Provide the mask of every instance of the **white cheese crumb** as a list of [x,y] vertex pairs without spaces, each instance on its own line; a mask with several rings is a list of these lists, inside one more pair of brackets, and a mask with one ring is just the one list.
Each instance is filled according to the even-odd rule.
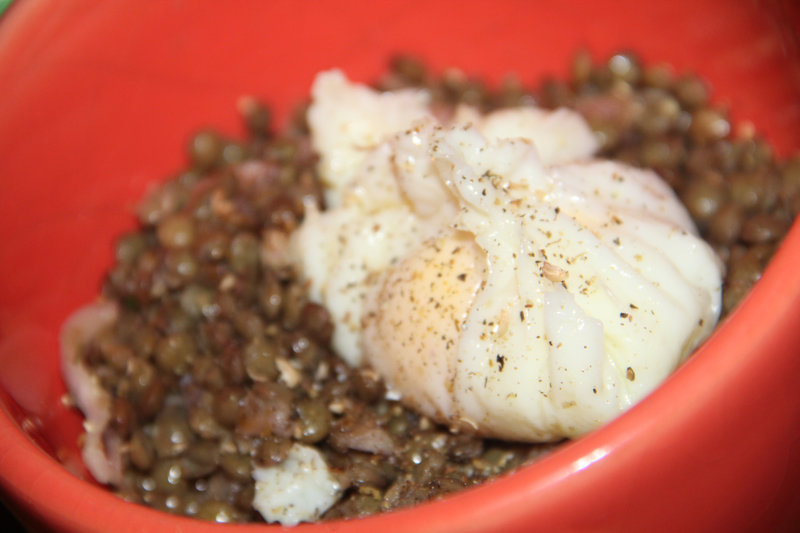
[[291,364],[287,359],[280,357],[276,358],[276,365],[280,373],[280,378],[288,387],[293,388],[299,384],[302,380],[302,374],[295,368]]
[[316,449],[298,444],[294,444],[283,462],[275,466],[263,468],[255,467],[252,474],[255,481],[255,492],[253,506],[264,518],[267,522],[278,522],[285,526],[292,526],[304,521],[308,522],[316,520],[337,501],[341,494],[341,487],[329,470],[324,459]]

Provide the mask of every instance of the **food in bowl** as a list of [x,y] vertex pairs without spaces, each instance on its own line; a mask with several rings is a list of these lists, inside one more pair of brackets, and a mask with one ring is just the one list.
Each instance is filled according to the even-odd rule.
[[[99,482],[111,484],[125,498],[169,511],[220,521],[256,520],[259,516],[288,525],[303,520],[361,516],[423,501],[482,481],[527,462],[551,449],[553,444],[524,444],[481,437],[480,417],[452,416],[439,407],[408,409],[372,368],[348,366],[330,347],[339,310],[310,302],[306,284],[295,268],[290,243],[310,204],[335,203],[336,190],[320,188],[317,159],[302,120],[280,138],[267,133],[267,111],[249,98],[241,106],[253,134],[246,144],[223,140],[211,132],[200,132],[191,143],[193,167],[146,199],[140,211],[141,230],[122,238],[117,245],[117,263],[106,280],[102,302],[76,313],[64,329],[65,378],[75,400],[87,415],[84,460]],[[581,55],[575,62],[575,86],[547,83],[538,99],[546,107],[568,105],[584,115],[597,136],[585,136],[589,153],[597,142],[602,155],[656,169],[676,189],[707,241],[728,268],[722,301],[709,283],[706,312],[696,319],[669,366],[673,366],[713,323],[707,317],[731,310],[758,276],[800,207],[797,162],[787,164],[780,173],[763,142],[750,138],[731,140],[725,115],[707,106],[706,86],[691,76],[675,79],[663,67],[642,68],[631,54],[617,54],[602,68],[592,68]],[[458,120],[455,103],[471,103],[484,111],[532,102],[534,97],[512,83],[494,93],[452,71],[433,81],[415,61],[399,60],[383,87],[425,86],[440,121]],[[542,283],[570,285],[568,270],[542,257],[534,270]],[[535,440],[557,440],[592,428],[559,431],[537,429]],[[640,305],[629,301],[616,317],[626,328]],[[633,384],[647,374],[626,365],[621,378]],[[278,493],[287,496],[288,487],[304,488],[301,510],[298,498],[272,499]],[[502,353],[491,360],[496,371],[510,370],[512,363]],[[417,199],[422,203],[433,198],[436,188]],[[410,395],[415,398],[436,394],[435,390]],[[293,238],[302,245],[304,229]],[[439,135],[432,124],[425,135]]]
[[309,280],[311,298],[325,305],[333,318],[333,348],[352,365],[369,364],[404,402],[437,421],[485,436],[531,442],[545,442],[582,435],[608,421],[653,390],[712,329],[720,312],[721,266],[711,247],[700,239],[690,217],[669,186],[654,173],[607,160],[591,159],[598,144],[586,122],[575,111],[517,107],[484,114],[462,104],[444,121],[433,116],[424,91],[377,92],[350,82],[338,71],[321,73],[314,82],[309,118],[313,146],[320,155],[320,176],[325,186],[327,211],[320,214],[312,205],[291,246],[302,276]]

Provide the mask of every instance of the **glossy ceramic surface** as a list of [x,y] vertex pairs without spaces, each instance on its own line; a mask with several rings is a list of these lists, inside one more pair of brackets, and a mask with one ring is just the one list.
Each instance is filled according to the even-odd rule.
[[[176,0],[157,2],[17,0],[0,20],[0,310],[0,486],[7,500],[30,524],[65,531],[219,531],[219,526],[168,516],[122,502],[86,479],[75,445],[81,418],[59,402],[64,390],[57,368],[59,326],[72,309],[91,301],[110,262],[113,237],[134,225],[132,208],[150,184],[181,168],[183,143],[192,130],[209,124],[231,134],[241,133],[234,102],[243,94],[254,94],[273,104],[282,123],[319,70],[338,65],[356,79],[370,81],[385,68],[387,58],[397,50],[421,55],[436,69],[454,66],[496,82],[512,70],[530,84],[545,75],[565,76],[574,51],[585,46],[599,59],[623,47],[637,50],[646,62],[669,62],[679,71],[696,71],[711,81],[716,101],[732,110],[734,119],[750,121],[784,156],[800,148],[800,56],[797,27],[800,15],[792,0],[764,2],[709,0],[658,2],[454,2],[328,2]],[[690,362],[648,399],[613,423],[512,476],[433,504],[366,520],[298,527],[296,531],[674,531],[790,529],[800,517],[800,280],[800,228],[797,224],[752,295]]]

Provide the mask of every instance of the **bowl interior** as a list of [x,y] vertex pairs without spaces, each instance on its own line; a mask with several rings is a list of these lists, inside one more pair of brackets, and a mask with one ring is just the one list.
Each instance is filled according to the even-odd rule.
[[[496,84],[512,71],[529,85],[548,75],[567,77],[571,56],[585,46],[598,60],[619,49],[633,49],[647,62],[668,62],[679,72],[700,72],[712,85],[715,101],[731,109],[735,120],[751,121],[782,156],[800,147],[800,67],[795,27],[800,18],[790,2],[736,3],[714,0],[603,3],[453,2],[225,2],[141,2],[90,4],[40,0],[18,0],[0,22],[0,78],[6,81],[0,104],[0,172],[6,192],[0,196],[0,387],[0,430],[12,436],[1,445],[0,466],[4,488],[17,503],[61,527],[91,528],[74,517],[58,523],[70,509],[86,507],[79,496],[33,505],[35,494],[18,484],[34,468],[53,482],[38,491],[86,491],[111,519],[126,524],[132,508],[63,472],[56,459],[74,475],[88,480],[76,446],[81,418],[60,403],[64,388],[57,365],[59,327],[71,311],[95,298],[105,269],[111,264],[113,237],[134,226],[133,207],[150,185],[181,169],[186,136],[199,127],[212,126],[232,135],[242,135],[235,105],[241,94],[258,95],[274,107],[278,126],[285,123],[296,102],[305,98],[316,71],[340,66],[355,80],[374,81],[394,52],[420,55],[436,71],[453,65]],[[576,457],[601,458],[640,432],[622,423],[596,433],[585,447],[572,447],[529,469],[517,483],[550,485],[572,471]],[[505,518],[486,519],[500,495],[516,487],[513,480],[482,489],[483,498],[454,500],[465,518],[460,525],[502,524]],[[680,372],[658,396],[691,414],[693,407],[678,391],[701,387],[694,372]],[[431,527],[454,528],[452,508],[439,503],[420,513]],[[156,525],[162,515],[142,512],[141,524]],[[715,346],[711,342],[699,356],[713,360]],[[663,404],[648,400],[651,414],[662,414]],[[790,243],[797,257],[800,240],[796,227]],[[414,513],[398,513],[399,520],[416,520]],[[169,527],[186,521],[167,519]]]

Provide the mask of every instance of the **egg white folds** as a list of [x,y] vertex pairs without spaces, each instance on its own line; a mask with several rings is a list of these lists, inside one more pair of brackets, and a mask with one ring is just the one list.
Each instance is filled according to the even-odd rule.
[[293,238],[293,253],[303,275],[309,280],[312,298],[327,306],[335,320],[334,347],[350,364],[371,364],[404,401],[440,421],[489,436],[530,441],[545,441],[581,435],[607,422],[652,391],[713,328],[720,310],[721,268],[712,250],[697,235],[690,218],[671,190],[653,173],[606,161],[588,159],[597,148],[591,131],[577,114],[566,110],[551,112],[533,108],[503,110],[483,116],[471,108],[460,108],[450,124],[440,124],[427,109],[424,92],[378,93],[350,83],[335,70],[318,76],[309,117],[315,149],[319,150],[330,210],[311,213]]

